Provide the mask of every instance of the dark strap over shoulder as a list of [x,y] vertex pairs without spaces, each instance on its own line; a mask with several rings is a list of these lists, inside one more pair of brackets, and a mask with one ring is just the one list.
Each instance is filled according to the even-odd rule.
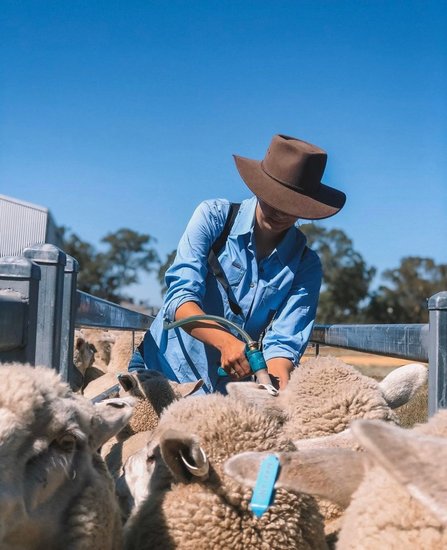
[[211,270],[216,278],[224,289],[228,297],[230,307],[234,314],[239,315],[242,311],[240,307],[235,300],[226,276],[217,257],[219,253],[225,244],[234,222],[240,207],[240,203],[230,203],[230,207],[224,227],[220,235],[214,242],[210,250],[208,257],[208,263]]

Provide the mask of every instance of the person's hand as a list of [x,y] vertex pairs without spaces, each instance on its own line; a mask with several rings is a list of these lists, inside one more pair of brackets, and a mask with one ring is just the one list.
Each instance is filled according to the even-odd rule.
[[231,378],[235,380],[243,378],[251,374],[251,369],[245,353],[245,343],[239,340],[231,334],[227,333],[220,343],[218,348],[221,353],[221,366]]

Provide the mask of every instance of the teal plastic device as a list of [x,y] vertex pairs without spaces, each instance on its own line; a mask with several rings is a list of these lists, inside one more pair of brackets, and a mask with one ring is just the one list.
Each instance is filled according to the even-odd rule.
[[[262,353],[258,348],[258,342],[252,342],[246,345],[245,354],[250,365],[252,372],[256,374],[260,370],[265,369],[266,371],[267,366]],[[228,376],[228,374],[222,367],[218,367],[218,375],[223,377],[224,376]]]

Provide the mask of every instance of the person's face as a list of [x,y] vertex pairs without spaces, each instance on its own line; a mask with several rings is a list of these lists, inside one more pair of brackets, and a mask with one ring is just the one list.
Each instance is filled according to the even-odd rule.
[[258,204],[256,210],[256,219],[261,230],[266,230],[274,234],[278,234],[282,233],[294,225],[298,218],[280,211],[272,207],[259,198],[258,199]]

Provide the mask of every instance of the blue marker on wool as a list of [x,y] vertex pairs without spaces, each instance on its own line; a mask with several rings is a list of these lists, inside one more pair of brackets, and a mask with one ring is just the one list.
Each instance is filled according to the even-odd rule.
[[274,493],[274,487],[280,468],[280,463],[278,457],[274,455],[269,455],[261,462],[255,486],[253,492],[249,507],[255,516],[260,517],[267,510],[273,501]]

